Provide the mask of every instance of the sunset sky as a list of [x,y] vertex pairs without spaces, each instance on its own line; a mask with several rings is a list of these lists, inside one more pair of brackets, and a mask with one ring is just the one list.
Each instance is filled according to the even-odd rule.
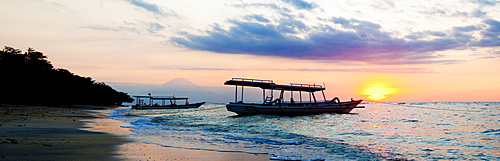
[[25,50],[30,47],[43,52],[56,68],[64,68],[81,76],[91,77],[97,81],[111,83],[152,84],[159,85],[175,78],[181,77],[201,86],[223,86],[224,81],[235,77],[271,79],[278,83],[309,83],[326,84],[328,97],[334,97],[390,101],[500,101],[500,0],[445,0],[441,1],[427,0],[385,0],[377,1],[355,0],[327,0],[319,1],[291,0],[211,0],[187,0],[183,1],[165,0],[2,0],[0,4],[0,41],[3,45]]

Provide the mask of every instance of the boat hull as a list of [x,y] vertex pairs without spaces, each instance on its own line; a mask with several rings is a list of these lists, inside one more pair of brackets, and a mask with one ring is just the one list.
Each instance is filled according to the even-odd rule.
[[157,106],[149,106],[133,105],[132,108],[135,109],[182,109],[193,108],[197,108],[204,104],[206,102],[198,102],[200,103],[196,103],[185,105],[175,105]]
[[237,113],[239,115],[254,115],[258,114],[273,115],[310,115],[326,113],[339,113],[344,114],[349,113],[355,108],[365,108],[362,106],[357,106],[362,100],[358,100],[356,101],[345,102],[337,103],[326,102],[314,103],[292,103],[262,104],[240,103],[230,103],[226,105],[227,110]]

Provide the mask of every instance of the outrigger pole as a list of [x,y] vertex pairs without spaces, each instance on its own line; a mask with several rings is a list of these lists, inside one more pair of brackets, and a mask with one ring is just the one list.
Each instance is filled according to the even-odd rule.
[[[235,103],[238,102],[238,85],[235,85],[235,89],[236,87],[235,92]],[[244,98],[244,87],[245,86],[241,85],[241,102],[243,102]]]
[[235,85],[235,102],[234,100],[235,103],[239,101],[237,101],[238,96],[237,92],[238,94],[238,85]]

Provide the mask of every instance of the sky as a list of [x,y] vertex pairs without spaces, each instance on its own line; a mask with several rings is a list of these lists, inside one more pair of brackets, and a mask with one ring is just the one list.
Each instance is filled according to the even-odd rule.
[[292,83],[306,83],[325,84],[327,97],[353,98],[377,101],[440,102],[445,101],[500,101],[500,0],[447,0],[439,1],[423,0],[419,1],[393,0],[368,1],[362,0],[318,0],[314,1],[300,0],[215,0],[211,1],[201,0],[174,1],[170,0],[89,0],[85,1],[71,0],[0,0],[0,41],[3,45],[25,50],[30,47],[43,52],[56,68],[63,68],[81,76],[91,77],[100,82],[130,84],[148,84],[159,85],[176,78],[184,78],[200,86],[214,87],[223,86],[224,81],[234,78],[270,79],[282,84]]

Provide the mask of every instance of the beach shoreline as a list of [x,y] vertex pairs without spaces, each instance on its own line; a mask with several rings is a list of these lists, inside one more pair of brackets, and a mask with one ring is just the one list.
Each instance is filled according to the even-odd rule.
[[90,115],[87,110],[91,107],[56,107],[34,106],[10,105],[0,105],[0,158],[4,160],[119,160],[115,158],[115,146],[123,143],[130,142],[129,140],[104,133],[81,130],[84,124],[83,119],[91,119],[96,116]]
[[224,152],[176,148],[138,142],[126,137],[133,133],[121,126],[128,126],[126,123],[106,117],[106,113],[113,112],[103,107],[98,108],[89,106],[73,107],[55,107],[33,106],[9,105],[0,105],[0,159],[5,160],[120,160],[210,160],[214,161],[219,160],[250,160],[248,161],[268,160],[273,155],[261,154],[252,154],[240,152]]

